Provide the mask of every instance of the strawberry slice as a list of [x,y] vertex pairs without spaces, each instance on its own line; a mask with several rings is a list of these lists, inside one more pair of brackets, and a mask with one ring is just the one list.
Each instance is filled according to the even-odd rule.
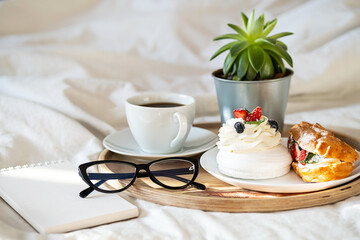
[[240,118],[244,120],[245,120],[248,115],[248,113],[246,109],[237,109],[233,111],[233,114],[235,118]]
[[305,164],[303,161],[305,160],[307,153],[307,151],[303,149],[300,151],[299,158],[298,162],[299,161],[302,165],[306,165]]
[[307,151],[303,149],[300,151],[299,160],[300,161],[301,161],[305,160],[307,153]]
[[289,136],[288,139],[287,144],[287,148],[291,147],[290,146],[291,140],[291,136]]
[[262,113],[262,111],[261,106],[260,108],[259,106],[255,108],[252,112],[248,114],[245,120],[246,121],[248,122],[253,121],[259,121],[261,117]]
[[296,160],[297,156],[296,147],[295,145],[297,144],[293,144],[291,147],[290,152],[293,159]]

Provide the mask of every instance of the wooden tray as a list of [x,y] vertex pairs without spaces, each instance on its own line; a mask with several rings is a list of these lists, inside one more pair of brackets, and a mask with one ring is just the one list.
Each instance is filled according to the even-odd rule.
[[[196,181],[206,185],[207,190],[200,190],[193,188],[189,188],[182,190],[170,190],[162,188],[152,183],[148,178],[138,178],[133,186],[121,193],[132,197],[164,205],[168,205],[180,207],[198,209],[208,211],[233,212],[269,212],[286,210],[317,206],[334,203],[356,195],[360,194],[360,177],[346,184],[329,189],[315,192],[303,193],[268,193],[253,191],[230,185],[214,177],[201,168]],[[135,157],[131,157],[117,154],[105,149],[99,156],[99,160],[110,159],[124,160],[138,162],[147,162],[150,160],[143,160]],[[350,137],[336,133],[337,136],[359,151],[360,149],[360,142]],[[206,123],[204,124],[194,124],[198,127],[202,127],[217,133],[221,123]],[[287,137],[290,126],[285,125],[282,137]],[[201,153],[193,158],[200,159]]]

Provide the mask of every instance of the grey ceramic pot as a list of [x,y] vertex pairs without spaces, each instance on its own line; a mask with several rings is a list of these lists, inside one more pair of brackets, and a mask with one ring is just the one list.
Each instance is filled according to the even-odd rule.
[[285,77],[271,80],[240,81],[229,80],[218,77],[222,72],[222,68],[212,73],[215,83],[221,120],[222,123],[226,122],[228,119],[233,118],[233,110],[240,108],[245,108],[251,111],[258,106],[261,106],[263,115],[278,122],[280,133],[283,130],[284,120],[288,99],[291,78],[294,72],[287,68]]

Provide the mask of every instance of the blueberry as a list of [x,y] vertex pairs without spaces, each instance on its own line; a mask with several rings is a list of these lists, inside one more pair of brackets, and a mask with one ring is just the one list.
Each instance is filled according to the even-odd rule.
[[278,123],[274,120],[268,120],[269,123],[272,128],[275,128],[275,131],[278,131],[279,125],[278,127]]
[[236,132],[240,134],[244,132],[245,126],[244,124],[240,122],[236,122],[234,125],[234,127],[236,131]]

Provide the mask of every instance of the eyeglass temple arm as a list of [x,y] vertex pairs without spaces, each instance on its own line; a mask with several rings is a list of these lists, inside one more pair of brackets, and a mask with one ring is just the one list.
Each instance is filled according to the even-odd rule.
[[[184,168],[180,169],[162,170],[156,171],[152,171],[152,173],[156,176],[164,176],[173,178],[181,181],[185,183],[189,181],[188,180],[179,176],[176,175],[179,174],[185,174],[189,173],[189,168]],[[206,186],[202,184],[197,182],[193,182],[191,185],[195,187],[200,190],[205,190],[206,188]],[[143,177],[147,176],[147,173],[145,172],[141,173],[146,175]],[[143,176],[138,176],[141,177]]]
[[[95,188],[89,187],[85,189],[80,192],[79,195],[81,198],[85,198],[91,193],[95,190],[93,189]],[[200,190],[205,190],[206,188],[206,186],[200,183],[194,182],[191,185],[195,187]],[[98,181],[102,183],[100,184],[99,185],[100,185],[106,181]],[[95,184],[97,185],[99,184]]]
[[[175,175],[173,175],[169,176],[165,174],[163,175],[159,175],[161,176],[165,176],[170,177],[183,182],[185,183],[189,181],[188,180],[179,176]],[[200,190],[205,190],[206,188],[206,186],[200,183],[194,182],[193,183],[189,184],[195,187]]]
[[95,188],[89,187],[85,189],[80,192],[79,195],[81,198],[85,198],[91,193],[95,190],[93,189]]
[[[91,193],[95,190],[94,189],[93,187],[89,187],[85,189],[80,192],[79,195],[81,198],[85,198]],[[101,180],[95,184],[95,186],[99,186],[103,184],[103,183],[107,181],[107,179],[102,179],[104,180]]]

